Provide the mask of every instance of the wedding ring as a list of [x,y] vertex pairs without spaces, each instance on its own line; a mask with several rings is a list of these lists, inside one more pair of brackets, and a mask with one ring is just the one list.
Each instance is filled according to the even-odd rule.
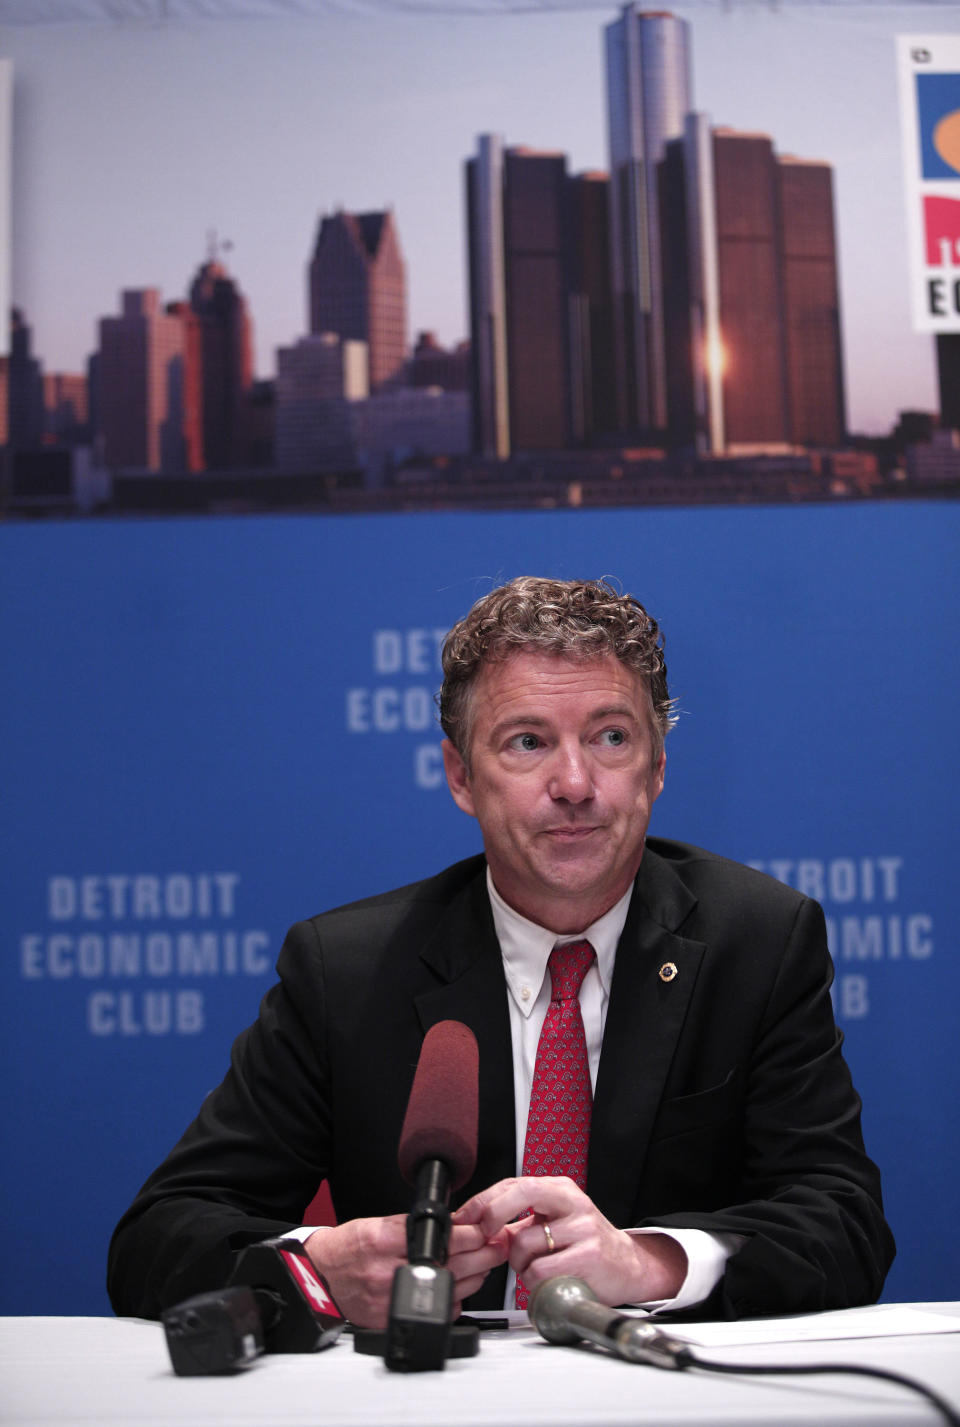
[[556,1250],[556,1245],[549,1225],[546,1221],[541,1224],[546,1240],[548,1253],[552,1254]]

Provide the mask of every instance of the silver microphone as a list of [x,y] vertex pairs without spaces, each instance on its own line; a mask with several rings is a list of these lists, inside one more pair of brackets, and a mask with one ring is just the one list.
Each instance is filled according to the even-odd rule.
[[573,1276],[560,1276],[543,1282],[531,1294],[528,1306],[529,1317],[542,1337],[553,1344],[572,1345],[582,1340],[593,1342],[627,1361],[680,1370],[693,1361],[689,1346],[654,1327],[649,1321],[632,1317],[600,1303],[585,1281]]

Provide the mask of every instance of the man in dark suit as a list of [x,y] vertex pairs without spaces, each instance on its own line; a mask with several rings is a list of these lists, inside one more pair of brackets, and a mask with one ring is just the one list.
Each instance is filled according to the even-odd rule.
[[[441,711],[447,779],[456,804],[479,821],[486,853],[417,884],[328,913],[291,929],[278,961],[279,984],[266,995],[257,1022],[235,1043],[229,1075],[121,1221],[110,1249],[109,1288],[117,1312],[154,1315],[171,1302],[223,1283],[239,1250],[263,1237],[297,1232],[349,1318],[374,1327],[385,1321],[393,1270],[404,1258],[408,1194],[395,1163],[398,1138],[423,1035],[438,1020],[460,1019],[475,1031],[481,1052],[477,1172],[459,1196],[449,1250],[458,1301],[488,1308],[510,1302],[515,1274],[530,1289],[554,1274],[579,1273],[608,1304],[630,1302],[729,1317],[850,1306],[877,1297],[894,1250],[881,1210],[878,1172],[863,1151],[857,1098],[840,1050],[828,992],[832,975],[820,907],[769,878],[686,845],[646,840],[651,807],[661,790],[671,710],[659,628],[640,604],[601,583],[524,579],[486,595],[445,641]],[[585,939],[594,955],[577,1002],[593,1095],[585,1176],[521,1174],[531,1084],[551,991],[547,963],[554,946]],[[329,1182],[339,1224],[314,1230],[298,1225],[320,1179]]]

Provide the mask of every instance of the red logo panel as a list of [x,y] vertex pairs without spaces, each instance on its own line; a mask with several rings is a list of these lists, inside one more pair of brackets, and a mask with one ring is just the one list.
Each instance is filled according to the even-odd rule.
[[927,266],[960,266],[960,199],[939,196],[925,195],[923,199],[926,252]]

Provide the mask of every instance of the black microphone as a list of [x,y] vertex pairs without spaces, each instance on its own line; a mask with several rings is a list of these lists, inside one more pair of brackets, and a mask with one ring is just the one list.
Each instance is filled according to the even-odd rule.
[[252,1245],[242,1252],[225,1288],[195,1296],[165,1311],[162,1316],[170,1358],[176,1375],[203,1375],[228,1373],[248,1365],[263,1352],[314,1352],[333,1344],[346,1324],[326,1284],[313,1265],[303,1244],[293,1239],[273,1239]]
[[559,1276],[536,1286],[527,1305],[529,1317],[542,1337],[554,1344],[571,1345],[583,1340],[595,1343],[629,1362],[645,1363],[663,1368],[683,1369],[693,1361],[689,1346],[657,1329],[647,1320],[636,1318],[600,1303],[585,1281],[573,1276]]
[[247,1287],[233,1287],[196,1295],[162,1312],[162,1320],[167,1346],[174,1372],[181,1376],[224,1374],[246,1367],[264,1351],[262,1318],[252,1290]]
[[345,1320],[326,1283],[315,1267],[304,1244],[298,1240],[278,1238],[252,1244],[242,1251],[228,1281],[228,1287],[249,1286],[253,1291],[262,1316],[266,1352],[289,1353],[318,1351],[334,1343],[345,1326]]
[[[450,1229],[449,1194],[468,1181],[476,1164],[478,1113],[478,1047],[472,1031],[462,1023],[450,1020],[433,1025],[424,1039],[400,1137],[397,1162],[405,1179],[415,1187],[415,1199],[407,1220],[408,1264],[397,1267],[393,1282],[384,1357],[387,1368],[396,1371],[416,1371],[443,1368],[451,1350],[453,1276],[446,1266]],[[475,1334],[467,1352],[477,1351]]]

